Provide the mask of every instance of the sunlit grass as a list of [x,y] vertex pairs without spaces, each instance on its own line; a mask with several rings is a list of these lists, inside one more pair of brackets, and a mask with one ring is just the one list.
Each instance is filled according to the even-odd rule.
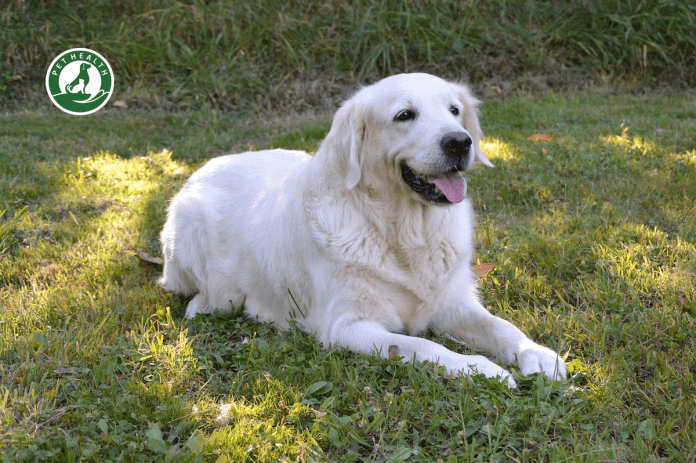
[[495,163],[495,161],[504,161],[519,160],[519,154],[511,144],[498,138],[487,136],[481,141],[480,146],[483,151],[490,160]]

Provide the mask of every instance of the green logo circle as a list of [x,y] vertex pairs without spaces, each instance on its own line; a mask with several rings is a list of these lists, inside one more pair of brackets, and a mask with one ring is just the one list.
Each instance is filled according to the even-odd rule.
[[74,48],[64,52],[54,59],[48,69],[46,76],[46,86],[49,97],[58,108],[64,112],[74,115],[87,115],[95,112],[102,108],[108,101],[113,91],[114,83],[113,72],[108,62],[98,53],[86,48]]

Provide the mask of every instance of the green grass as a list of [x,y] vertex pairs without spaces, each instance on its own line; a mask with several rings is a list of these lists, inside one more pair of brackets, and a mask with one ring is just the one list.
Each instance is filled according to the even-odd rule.
[[[281,332],[238,315],[183,318],[186,300],[163,291],[154,284],[159,268],[141,264],[133,254],[138,248],[159,256],[158,234],[164,220],[166,204],[188,176],[208,158],[226,151],[278,146],[314,150],[328,129],[329,115],[271,120],[218,112],[102,111],[86,119],[51,112],[16,112],[0,116],[0,452],[4,461],[534,461],[694,461],[696,444],[696,290],[696,110],[692,93],[629,95],[589,92],[489,102],[483,106],[484,146],[496,169],[477,168],[469,174],[470,192],[478,210],[477,261],[499,263],[482,283],[483,298],[492,311],[522,327],[534,340],[565,353],[573,375],[568,384],[548,382],[537,374],[520,379],[516,391],[481,377],[451,379],[436,365],[409,364],[325,348],[301,331]],[[550,134],[549,143],[528,140],[535,133]],[[455,351],[467,350],[447,339],[434,338]]]
[[333,107],[353,80],[366,81],[399,72],[425,71],[454,79],[464,75],[483,86],[507,87],[538,90],[550,87],[581,87],[588,81],[626,82],[639,87],[661,85],[694,86],[696,82],[696,7],[691,0],[644,1],[640,0],[579,2],[510,0],[480,1],[389,0],[325,1],[193,1],[173,2],[160,0],[130,1],[93,0],[80,2],[31,0],[12,0],[0,9],[0,101],[24,108],[29,100],[42,105],[46,67],[58,54],[73,47],[88,47],[102,54],[115,70],[115,98],[141,108],[237,107]]

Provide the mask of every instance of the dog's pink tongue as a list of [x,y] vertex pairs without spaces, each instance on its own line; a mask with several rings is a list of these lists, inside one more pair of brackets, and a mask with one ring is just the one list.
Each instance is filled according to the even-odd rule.
[[449,201],[453,203],[460,203],[465,197],[467,184],[459,172],[454,174],[449,174],[440,178],[432,180],[432,181],[444,194]]

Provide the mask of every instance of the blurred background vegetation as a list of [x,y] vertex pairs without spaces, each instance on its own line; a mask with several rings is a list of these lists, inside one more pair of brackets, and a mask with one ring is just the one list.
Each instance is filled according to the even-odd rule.
[[570,1],[546,0],[380,0],[252,0],[188,0],[175,2],[162,0],[0,0],[0,108],[25,107],[30,101],[45,105],[44,82],[47,66],[57,54],[69,48],[88,47],[104,55],[116,73],[116,98],[131,106],[181,109],[196,107],[235,109],[248,107],[304,109],[315,108],[332,109],[356,83],[369,82],[393,73],[423,71],[449,78],[464,77],[480,88],[497,93],[513,90],[536,91],[603,85],[618,85],[639,88],[662,86],[680,88],[696,86],[696,4],[691,0],[630,0]]

